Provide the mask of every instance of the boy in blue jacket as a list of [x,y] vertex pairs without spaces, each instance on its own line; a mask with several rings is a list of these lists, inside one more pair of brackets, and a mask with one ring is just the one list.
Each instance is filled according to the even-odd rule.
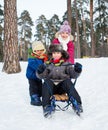
[[34,41],[32,44],[32,48],[33,49],[29,50],[28,65],[26,71],[26,76],[28,80],[29,84],[29,91],[31,102],[30,101],[31,105],[40,106],[42,105],[40,104],[42,104],[40,99],[41,95],[42,88],[42,84],[41,80],[37,78],[36,73],[36,71],[39,65],[40,65],[46,61],[47,59],[46,53],[45,55],[46,50],[42,42],[40,41]]

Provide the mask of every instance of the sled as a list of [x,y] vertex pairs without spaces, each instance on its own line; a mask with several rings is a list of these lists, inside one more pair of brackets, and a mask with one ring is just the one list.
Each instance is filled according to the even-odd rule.
[[[69,103],[69,98],[67,94],[68,93],[60,94],[55,94],[53,95],[51,90],[50,89],[49,85],[46,86],[48,87],[50,94],[51,92],[52,97],[51,95],[51,98],[50,98],[53,105],[58,106],[59,109],[63,111],[67,110],[69,105],[71,105],[70,101]],[[67,102],[67,105],[66,106],[62,108],[58,105],[56,105],[56,101]],[[77,79],[75,79],[73,85],[74,83],[74,88],[77,80]],[[44,83],[44,79],[42,79],[42,83]]]
[[[67,94],[65,93],[63,94],[55,94],[53,95],[56,101],[61,101],[64,102],[69,100],[67,99],[69,99]],[[75,79],[73,85],[74,83],[74,87],[75,87],[76,81],[78,79]]]
[[[56,109],[54,110],[60,111],[58,110],[66,111],[67,110],[69,106],[71,106],[77,115],[80,116],[81,111],[80,113],[78,106],[77,109],[74,109],[72,102],[70,101],[68,96],[67,93],[61,94],[62,95],[58,94],[55,94],[53,95],[51,90],[48,84],[47,83],[47,87],[49,88],[49,91],[51,94],[52,95],[50,99],[51,101],[51,105],[55,107]],[[59,106],[61,105],[56,104],[56,101],[64,102],[68,102],[66,103],[68,104],[63,107]],[[73,85],[74,83],[74,88],[77,80],[77,79],[75,79]],[[77,101],[75,99],[75,105],[77,105]],[[44,83],[44,80],[41,82]],[[58,108],[58,109],[57,110],[57,108]],[[83,112],[83,111],[82,110],[82,112]]]
[[54,96],[56,101],[62,101],[63,102],[68,101],[68,97],[66,93],[62,94],[61,95],[59,94],[52,95]]

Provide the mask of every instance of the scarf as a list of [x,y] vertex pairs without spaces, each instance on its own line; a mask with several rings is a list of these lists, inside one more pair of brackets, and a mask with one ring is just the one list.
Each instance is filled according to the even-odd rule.
[[46,61],[46,64],[51,64],[52,63],[56,66],[60,66],[61,64],[65,62],[65,60],[63,59],[52,59],[48,61]]
[[58,39],[59,41],[62,45],[64,50],[67,51],[67,45],[70,40],[70,39],[69,35],[68,38],[65,40],[62,39],[61,35],[59,35]]
[[31,55],[32,56],[39,59],[43,60],[44,62],[48,60],[48,58],[46,54],[39,55],[35,54],[32,52]]

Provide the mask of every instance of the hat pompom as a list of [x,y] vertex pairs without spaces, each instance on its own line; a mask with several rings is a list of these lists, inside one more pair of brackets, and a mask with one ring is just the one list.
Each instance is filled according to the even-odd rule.
[[63,22],[63,26],[62,24],[59,31],[59,33],[66,32],[69,34],[71,34],[71,28],[67,20]]
[[68,21],[67,20],[63,22],[63,25],[69,25]]

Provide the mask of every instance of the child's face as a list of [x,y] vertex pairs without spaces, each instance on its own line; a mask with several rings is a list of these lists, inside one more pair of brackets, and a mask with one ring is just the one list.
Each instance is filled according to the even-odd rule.
[[67,32],[64,32],[60,33],[60,34],[63,40],[66,40],[68,38],[69,34]]
[[56,59],[60,59],[62,57],[62,53],[60,52],[53,52],[52,54],[52,58]]
[[42,55],[44,51],[44,49],[40,50],[35,50],[34,53],[38,55]]

